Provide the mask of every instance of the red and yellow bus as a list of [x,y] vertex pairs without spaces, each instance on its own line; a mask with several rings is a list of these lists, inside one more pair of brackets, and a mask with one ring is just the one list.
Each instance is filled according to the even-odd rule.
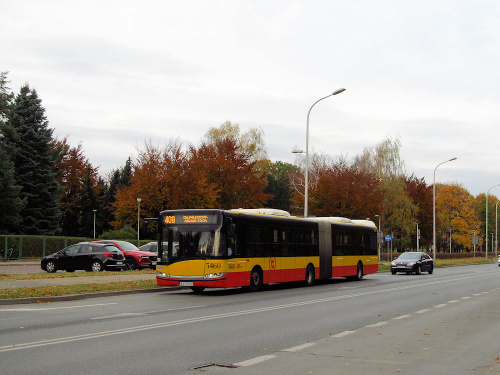
[[157,273],[157,284],[161,286],[190,286],[196,293],[208,288],[247,287],[252,291],[261,290],[265,284],[302,281],[309,286],[316,280],[325,280],[334,277],[343,277],[360,280],[364,275],[378,272],[377,229],[372,221],[330,217],[326,218],[315,217],[309,218],[294,217],[285,211],[270,209],[246,209],[233,210],[198,209],[194,210],[170,210],[161,212],[158,219],[159,235]]

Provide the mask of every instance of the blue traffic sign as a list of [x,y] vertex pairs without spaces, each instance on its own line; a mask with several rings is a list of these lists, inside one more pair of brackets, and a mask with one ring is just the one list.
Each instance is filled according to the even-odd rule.
[[385,240],[388,242],[392,241],[391,240],[391,236],[390,235],[386,235]]

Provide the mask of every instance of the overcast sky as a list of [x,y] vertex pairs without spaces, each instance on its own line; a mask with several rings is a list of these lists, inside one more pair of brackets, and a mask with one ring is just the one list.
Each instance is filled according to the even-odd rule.
[[[17,94],[25,82],[37,90],[51,127],[58,137],[68,136],[72,145],[82,144],[86,156],[102,175],[123,165],[129,156],[134,158],[146,139],[162,145],[172,138],[197,145],[209,128],[219,126],[227,120],[239,124],[242,132],[258,126],[264,130],[269,159],[295,163],[294,147],[305,149],[307,112],[314,102],[341,87],[347,91],[317,103],[310,114],[309,151],[351,158],[388,137],[400,139],[407,174],[413,174],[432,185],[434,170],[439,163],[457,157],[455,161],[440,166],[436,172],[436,182],[460,184],[475,196],[500,183],[500,0],[373,0],[193,1],[149,0],[137,1],[54,1],[0,0],[0,71],[9,71],[10,88]],[[490,194],[500,195],[500,188],[490,190]]]

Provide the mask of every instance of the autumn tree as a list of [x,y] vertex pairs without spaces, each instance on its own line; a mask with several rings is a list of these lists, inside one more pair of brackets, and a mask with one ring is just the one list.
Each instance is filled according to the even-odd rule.
[[[485,242],[486,228],[486,193],[482,193],[475,197],[474,202],[475,211],[480,223],[480,230],[476,234],[480,236],[479,242]],[[496,203],[498,202],[498,198],[496,196],[489,194],[488,197],[488,230],[491,234],[494,230],[496,223],[495,213],[496,211]],[[488,239],[488,246],[491,250],[491,236]]]
[[[420,241],[420,245],[430,247],[433,241],[433,196],[432,185],[428,185],[423,178],[419,179],[413,174],[409,177],[404,177],[404,188],[408,196],[418,209],[416,216],[416,221],[419,225],[419,229],[421,236]],[[415,244],[416,242],[416,229],[415,231]]]
[[114,214],[116,219],[113,224],[115,228],[120,228],[127,224],[137,226],[137,211],[138,207],[137,198],[141,198],[141,217],[157,217],[162,210],[171,209],[204,208],[213,208],[216,204],[215,186],[209,182],[205,175],[206,164],[191,156],[197,152],[192,146],[189,151],[183,151],[181,143],[177,140],[172,140],[162,149],[154,145],[150,141],[145,143],[144,149],[139,151],[138,159],[134,167],[134,172],[129,186],[125,186],[117,191]]
[[81,144],[75,147],[70,146],[66,137],[65,139],[55,141],[53,147],[56,152],[58,161],[56,165],[56,179],[60,187],[59,192],[59,207],[62,213],[61,224],[62,234],[69,236],[90,236],[93,232],[89,226],[89,221],[93,223],[93,209],[100,211],[96,197],[98,189],[97,184],[97,169],[93,167],[83,153],[83,148]]
[[340,157],[329,165],[325,165],[320,169],[316,188],[311,191],[311,213],[316,216],[337,216],[358,219],[374,218],[381,208],[383,193],[379,185],[379,180],[372,174],[359,169],[352,162],[350,165],[345,157]]
[[436,186],[436,247],[446,251],[449,247],[449,238],[450,226],[452,230],[452,246],[459,250],[470,249],[473,247],[472,242],[472,237],[474,233],[478,234],[480,230],[480,221],[476,214],[474,197],[468,191],[458,184],[440,184]]
[[361,155],[356,157],[355,163],[360,169],[374,173],[380,180],[381,187],[385,192],[382,214],[383,231],[393,235],[393,242],[400,248],[412,247],[412,237],[416,230],[415,223],[417,216],[418,208],[410,198],[405,188],[405,165],[400,155],[401,142],[399,138],[393,139],[388,138],[372,147],[366,147]]
[[262,167],[266,161],[261,159],[264,146],[260,137],[255,137],[259,132],[248,132],[244,134],[240,134],[238,125],[232,125],[227,122],[218,129],[210,129],[198,149],[193,151],[193,160],[198,164],[203,164],[206,178],[209,183],[213,184],[217,193],[217,206],[222,209],[241,208],[253,208],[260,207],[269,200],[270,195],[263,192],[267,182],[265,171]]

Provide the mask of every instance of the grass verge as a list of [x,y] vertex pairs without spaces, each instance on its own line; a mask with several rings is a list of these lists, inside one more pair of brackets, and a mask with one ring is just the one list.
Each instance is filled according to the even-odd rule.
[[67,295],[84,294],[102,292],[145,289],[158,288],[156,280],[142,280],[138,281],[116,282],[69,285],[50,286],[38,287],[30,287],[14,289],[0,289],[0,299],[7,299],[30,298],[60,296]]

